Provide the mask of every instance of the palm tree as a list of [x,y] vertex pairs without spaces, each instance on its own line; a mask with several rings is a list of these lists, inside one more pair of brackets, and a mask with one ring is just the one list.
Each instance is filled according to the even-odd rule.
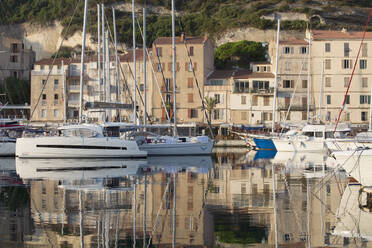
[[206,110],[211,121],[212,117],[212,112],[215,108],[217,103],[217,99],[214,97],[210,97],[206,96],[204,99],[204,110]]

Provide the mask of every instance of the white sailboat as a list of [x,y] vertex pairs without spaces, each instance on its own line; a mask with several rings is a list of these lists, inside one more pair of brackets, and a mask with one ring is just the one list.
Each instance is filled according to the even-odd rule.
[[16,146],[16,156],[22,158],[100,158],[115,157],[136,158],[145,157],[147,156],[147,152],[139,150],[136,141],[123,140],[119,138],[109,137],[104,136],[102,126],[90,124],[81,124],[83,118],[82,114],[84,74],[84,56],[85,50],[86,26],[88,0],[85,0],[82,49],[81,56],[80,98],[79,125],[74,125],[66,126],[59,128],[60,136],[30,138],[26,137],[17,139]]

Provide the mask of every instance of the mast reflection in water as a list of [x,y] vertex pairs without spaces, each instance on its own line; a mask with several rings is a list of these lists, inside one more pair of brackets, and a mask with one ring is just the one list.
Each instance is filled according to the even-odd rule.
[[[340,227],[339,222],[344,205],[347,186],[347,177],[340,172],[335,172],[322,168],[322,173],[306,168],[307,163],[316,164],[322,163],[322,158],[312,160],[310,155],[279,154],[276,159],[243,150],[237,153],[227,150],[220,150],[211,157],[196,156],[188,157],[156,157],[145,160],[17,160],[10,159],[0,160],[0,206],[1,230],[0,246],[93,247],[134,247],[158,247],[185,246],[202,247],[233,247],[237,246],[272,247],[276,245],[293,247],[358,245],[351,239],[357,239],[368,247],[369,242],[363,235],[358,237],[352,230],[348,234]],[[351,197],[351,201],[357,201],[359,197]],[[276,197],[273,198],[274,184]],[[275,218],[278,225],[275,229]]]

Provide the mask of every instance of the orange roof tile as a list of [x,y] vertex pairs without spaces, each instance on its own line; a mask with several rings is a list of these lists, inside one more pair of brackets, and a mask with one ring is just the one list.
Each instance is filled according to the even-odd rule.
[[[208,38],[202,37],[186,37],[186,43],[189,44],[203,44],[206,40]],[[152,43],[156,45],[165,44],[171,44],[172,42],[172,37],[159,37]],[[180,37],[175,37],[175,43],[178,44],[182,44],[185,42],[182,40],[182,36]]]
[[[313,40],[321,40],[340,39],[356,39],[360,40],[363,36],[363,32],[348,31],[320,30],[313,30],[312,32]],[[366,34],[365,38],[370,39],[372,39],[372,32],[366,32]]]
[[308,45],[308,41],[307,43],[304,39],[298,39],[294,37],[291,37],[291,38],[287,40],[283,40],[279,42],[280,44],[287,45]]

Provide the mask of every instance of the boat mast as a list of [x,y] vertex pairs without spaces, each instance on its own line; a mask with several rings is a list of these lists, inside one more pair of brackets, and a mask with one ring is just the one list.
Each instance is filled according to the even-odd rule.
[[311,101],[310,97],[311,79],[311,75],[310,71],[311,67],[311,32],[310,34],[309,41],[308,48],[309,46],[308,53],[308,65],[307,86],[307,123],[309,123],[310,119],[310,105]]
[[[115,55],[116,59],[116,77],[117,95],[117,102],[120,103],[121,101],[120,85],[119,66],[119,61],[117,45],[117,41],[116,22],[115,9],[116,8],[112,7],[113,17],[114,36]],[[119,116],[119,120],[121,123],[121,110],[119,107],[118,112]]]
[[[109,41],[108,30],[106,30],[105,40],[106,46],[106,58],[107,82],[106,86],[107,88],[106,93],[107,91],[107,96],[106,100],[111,103],[111,84],[110,65],[110,58]],[[109,121],[112,121],[112,110],[110,109],[106,112],[108,112],[108,117]]]
[[82,121],[83,100],[83,94],[84,76],[84,63],[85,55],[84,57],[85,51],[86,32],[87,8],[88,8],[88,0],[85,0],[84,12],[83,31],[82,45],[81,58],[81,65],[80,84],[80,99],[79,118],[79,123],[83,122]]
[[133,101],[133,118],[134,124],[137,124],[137,116],[136,109],[137,111],[136,104],[137,106],[136,93],[137,82],[136,75],[136,40],[135,33],[136,35],[135,20],[135,0],[132,0],[132,15],[133,41],[133,67],[134,81],[133,94],[134,92]]
[[276,196],[276,186],[275,173],[274,166],[272,163],[272,174],[273,192],[273,203],[274,213],[275,237],[275,247],[278,248],[278,230],[277,217],[277,213]]
[[146,52],[147,48],[146,43],[146,8],[143,8],[143,63],[144,81],[144,112],[143,123],[146,127],[147,108],[147,87],[146,68]]
[[275,73],[274,88],[274,92],[273,107],[273,111],[272,128],[272,132],[274,132],[275,126],[276,114],[277,96],[278,78],[278,67],[279,53],[279,49],[280,31],[280,18],[278,15],[277,20],[277,30],[276,55]]
[[61,61],[62,65],[62,75],[63,91],[63,104],[64,108],[63,106],[64,123],[68,122],[67,121],[67,102],[66,95],[67,97],[66,90],[66,84],[65,75],[64,62],[63,60]]
[[322,65],[321,78],[320,95],[319,102],[319,122],[323,121],[322,120],[322,99],[323,95],[324,79],[324,61],[322,61]]
[[103,58],[102,62],[103,76],[103,101],[106,101],[106,67],[105,58],[106,54],[105,31],[105,19],[104,4],[101,5],[102,9],[102,44]]
[[98,71],[99,95],[99,100],[103,100],[100,98],[102,97],[101,94],[102,91],[101,86],[101,34],[100,17],[100,6],[101,5],[97,4],[97,28],[98,34],[97,32],[98,44],[97,52],[98,58]]
[[[370,114],[369,127],[368,131],[372,131],[372,99],[370,102]],[[372,96],[372,88],[371,86],[371,90],[370,99]]]
[[173,115],[174,121],[173,136],[176,136],[177,134],[177,127],[176,108],[176,67],[175,69],[176,63],[176,56],[175,37],[175,27],[174,0],[172,0],[172,60],[173,80]]

